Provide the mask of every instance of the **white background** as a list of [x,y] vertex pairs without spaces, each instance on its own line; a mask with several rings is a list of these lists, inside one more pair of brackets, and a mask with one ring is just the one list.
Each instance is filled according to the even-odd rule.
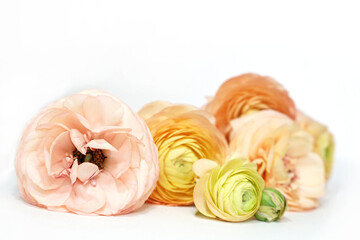
[[[360,3],[355,1],[178,1],[102,1],[88,0],[36,1],[0,0],[0,229],[1,239],[108,239],[125,239],[138,237],[164,239],[220,238],[225,239],[332,239],[346,238],[356,239],[358,235],[360,188],[359,130],[360,118]],[[254,72],[274,77],[286,87],[299,108],[328,125],[336,138],[336,160],[332,177],[327,186],[327,194],[321,201],[321,207],[314,211],[305,213],[287,213],[281,222],[267,224],[256,221],[235,224],[204,219],[194,215],[194,207],[167,207],[146,205],[138,212],[124,216],[110,217],[88,217],[71,214],[51,212],[28,205],[21,198],[16,187],[16,179],[13,166],[17,143],[27,122],[45,105],[60,98],[87,88],[100,88],[117,96],[136,110],[149,101],[161,99],[176,102],[191,103],[201,107],[205,102],[205,96],[212,95],[223,81],[230,77],[247,72]]]

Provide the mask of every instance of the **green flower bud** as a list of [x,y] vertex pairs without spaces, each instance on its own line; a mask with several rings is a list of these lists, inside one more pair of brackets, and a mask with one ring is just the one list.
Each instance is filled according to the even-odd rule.
[[262,197],[259,209],[258,210],[255,215],[256,219],[262,221],[269,222],[276,221],[280,219],[284,213],[287,205],[285,197],[277,190],[273,188],[265,188],[262,193]]

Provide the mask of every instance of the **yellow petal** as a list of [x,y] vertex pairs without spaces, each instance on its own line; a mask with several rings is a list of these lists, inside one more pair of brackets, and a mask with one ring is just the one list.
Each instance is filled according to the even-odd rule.
[[206,199],[205,198],[205,191],[207,191],[207,185],[209,177],[209,174],[204,174],[196,184],[194,190],[193,195],[194,203],[197,209],[204,215],[211,218],[215,218],[216,216],[209,210]]
[[144,120],[146,120],[153,116],[155,114],[159,112],[163,109],[167,107],[172,105],[171,103],[164,101],[154,101],[142,107],[138,113]]

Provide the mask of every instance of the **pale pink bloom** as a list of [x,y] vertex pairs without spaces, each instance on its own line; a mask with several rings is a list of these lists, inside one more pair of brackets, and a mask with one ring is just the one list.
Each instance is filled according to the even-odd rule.
[[26,201],[32,204],[52,210],[70,212],[81,214],[112,215],[128,213],[141,207],[155,187],[158,177],[158,153],[149,130],[144,121],[125,104],[113,96],[105,92],[94,90],[88,90],[62,99],[46,107],[26,127],[19,145],[16,160],[16,170],[18,178],[18,186],[21,194]]
[[284,194],[288,202],[289,210],[298,211],[309,210],[318,206],[318,198],[324,195],[325,179],[325,173],[322,160],[319,155],[314,152],[314,140],[312,136],[300,128],[296,122],[287,116],[274,110],[264,110],[235,119],[231,121],[232,131],[230,135],[230,150],[234,156],[243,156],[248,158],[258,166],[258,171],[265,181],[266,187],[272,187],[276,188]]

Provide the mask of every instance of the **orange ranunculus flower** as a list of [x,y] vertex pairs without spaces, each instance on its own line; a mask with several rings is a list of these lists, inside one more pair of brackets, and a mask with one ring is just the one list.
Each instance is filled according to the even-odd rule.
[[225,160],[228,152],[228,147],[224,137],[213,124],[213,117],[206,112],[190,105],[174,105],[164,102],[154,102],[145,106],[139,111],[139,115],[145,118],[159,152],[159,156],[160,176],[156,187],[147,202],[158,204],[177,205],[189,205],[193,204],[193,192],[195,185],[195,180],[196,176],[192,170],[193,163],[199,159],[204,158],[212,159],[220,164]]
[[258,172],[264,178],[266,187],[272,187],[277,189],[282,192],[288,201],[288,205],[292,211],[302,211],[312,209],[318,207],[318,198],[324,194],[325,180],[325,173],[322,160],[319,155],[315,153],[313,148],[314,144],[313,137],[305,131],[301,129],[297,123],[287,116],[278,112],[271,110],[265,110],[230,121],[233,129],[230,135],[230,150],[234,155],[246,157],[258,165]]
[[295,119],[296,110],[294,103],[283,86],[270,77],[253,74],[244,74],[230,79],[223,83],[218,90],[215,96],[205,107],[206,110],[214,115],[216,119],[216,125],[220,131],[228,137],[228,135],[231,130],[230,121],[234,119],[250,113],[256,112],[260,110],[271,109],[281,112],[293,119]]
[[304,130],[310,134],[314,139],[314,149],[316,153],[318,153],[323,160],[325,170],[326,180],[330,177],[331,172],[334,158],[334,148],[335,144],[333,135],[329,131],[327,127],[320,123],[314,120],[298,110],[296,120]]

